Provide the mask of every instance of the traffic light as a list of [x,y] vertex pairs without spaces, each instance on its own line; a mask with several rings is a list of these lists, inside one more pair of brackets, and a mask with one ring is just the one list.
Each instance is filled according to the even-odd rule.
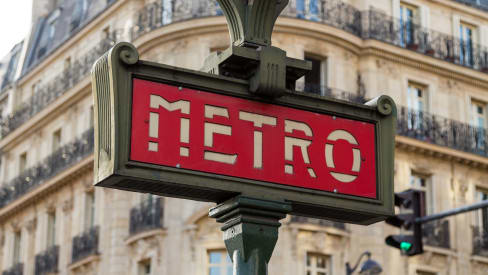
[[386,219],[386,223],[398,227],[413,231],[413,235],[391,235],[386,238],[385,241],[387,245],[400,249],[404,255],[411,256],[423,253],[422,232],[422,224],[413,222],[417,218],[425,215],[425,192],[417,190],[410,189],[400,193],[395,193],[395,205],[405,209],[411,209],[411,213],[402,213]]

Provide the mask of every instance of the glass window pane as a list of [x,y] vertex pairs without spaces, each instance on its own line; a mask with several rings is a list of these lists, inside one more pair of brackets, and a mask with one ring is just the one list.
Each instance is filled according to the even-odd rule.
[[325,257],[317,257],[317,267],[321,268],[325,268],[326,266],[326,262],[324,258]]
[[210,267],[209,271],[209,275],[220,275],[220,268],[218,267]]
[[217,252],[211,252],[210,255],[210,262],[211,264],[220,263],[221,261],[221,253]]

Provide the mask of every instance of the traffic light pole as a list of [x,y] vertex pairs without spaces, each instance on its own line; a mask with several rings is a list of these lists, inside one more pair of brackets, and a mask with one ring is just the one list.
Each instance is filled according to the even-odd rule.
[[420,223],[420,224],[435,220],[438,220],[446,217],[468,212],[479,209],[488,207],[488,200],[486,200],[481,202],[467,206],[465,206],[454,209],[439,213],[427,216],[416,218],[414,222],[416,223]]

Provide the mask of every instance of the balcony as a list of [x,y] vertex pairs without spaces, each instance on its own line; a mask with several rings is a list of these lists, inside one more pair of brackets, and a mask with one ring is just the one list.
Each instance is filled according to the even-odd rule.
[[2,272],[2,275],[22,275],[23,273],[23,265],[22,263],[18,263],[14,265],[14,266],[7,270]]
[[25,194],[29,192],[53,177],[82,160],[93,152],[94,144],[93,138],[94,136],[94,129],[89,129],[79,138],[72,142],[65,145],[40,162],[35,166],[27,170],[9,182],[3,185],[0,189],[0,208],[5,206]]
[[74,263],[89,257],[90,256],[98,255],[99,233],[99,227],[95,226],[80,235],[73,238],[72,247],[72,263]]
[[0,119],[0,133],[2,138],[5,137],[37,114],[77,84],[88,76],[94,62],[114,45],[118,38],[117,32],[113,32],[109,37],[101,40],[95,47],[91,49],[83,56],[74,62],[66,69],[51,80],[40,87],[28,102],[23,103],[11,114]]
[[423,241],[425,245],[443,248],[450,249],[450,239],[449,220],[438,220],[436,221],[430,222],[423,224]]
[[460,122],[424,112],[407,109],[406,107],[400,107],[398,111],[397,124],[397,134],[417,139],[422,141],[441,146],[445,146],[454,149],[486,157],[488,157],[488,129],[476,127]]
[[162,198],[157,198],[155,199],[147,200],[143,202],[138,206],[131,209],[130,214],[130,223],[129,232],[131,236],[143,232],[155,229],[163,228],[163,211]]
[[378,11],[371,10],[362,13],[363,21],[368,23],[363,29],[362,35],[363,39],[374,39],[407,49],[438,59],[466,67],[486,73],[488,73],[488,48],[482,46],[471,41],[469,43],[451,35],[424,28],[416,24],[401,22],[400,20]]
[[219,16],[223,14],[216,0],[206,1],[196,1],[182,0],[180,1],[171,1],[171,6],[164,6],[159,2],[154,2],[147,5],[135,14],[135,24],[131,28],[131,39],[132,41],[145,34],[171,23],[183,21],[191,19],[208,17],[213,16]]
[[[472,42],[468,44],[450,35],[423,28],[415,24],[402,24],[399,20],[379,11],[373,10],[361,11],[353,6],[338,0],[318,0],[306,2],[302,0],[290,0],[289,4],[283,12],[282,16],[314,21],[334,27],[350,33],[363,39],[373,39],[418,52],[428,56],[483,72],[488,73],[488,49]],[[83,57],[76,61],[73,66],[69,68],[45,85],[32,97],[30,101],[23,104],[12,114],[0,120],[0,134],[4,137],[19,127],[88,75],[90,69],[95,60],[109,49],[118,38],[116,34],[121,31],[116,31],[109,37],[103,40]],[[134,14],[135,22],[130,28],[130,41],[133,41],[142,35],[172,23],[199,18],[223,15],[216,1],[195,1],[183,0],[181,1],[172,1],[170,6],[164,6],[159,2],[150,3]]]
[[343,100],[362,104],[366,102],[363,91],[359,91],[358,93],[353,93],[334,88],[329,87],[321,85],[309,84],[305,84],[297,83],[296,90],[300,92],[304,92],[308,94],[312,94],[320,96],[331,97],[331,98]]
[[347,230],[344,223],[317,219],[299,216],[291,216],[290,223],[309,224],[317,225],[319,226],[330,227],[338,229],[343,231]]
[[480,227],[475,226],[474,228],[473,226],[473,255],[488,257],[488,232],[487,230]]
[[488,0],[455,0],[453,1],[458,2],[484,11],[488,12]]
[[58,269],[59,255],[59,246],[53,246],[44,252],[35,256],[35,275],[45,275],[50,274],[57,273]]

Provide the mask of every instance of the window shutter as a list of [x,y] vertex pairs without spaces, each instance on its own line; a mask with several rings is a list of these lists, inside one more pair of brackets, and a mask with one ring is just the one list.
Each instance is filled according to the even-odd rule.
[[420,12],[420,23],[421,27],[426,28],[430,28],[430,8],[426,6],[422,6],[419,8]]
[[452,20],[453,36],[459,38],[460,36],[460,29],[459,31],[460,25],[460,16],[458,15],[453,15]]
[[488,48],[488,25],[483,25],[479,27],[479,41],[480,43],[484,48]]
[[394,18],[400,18],[400,0],[392,0],[392,14]]

